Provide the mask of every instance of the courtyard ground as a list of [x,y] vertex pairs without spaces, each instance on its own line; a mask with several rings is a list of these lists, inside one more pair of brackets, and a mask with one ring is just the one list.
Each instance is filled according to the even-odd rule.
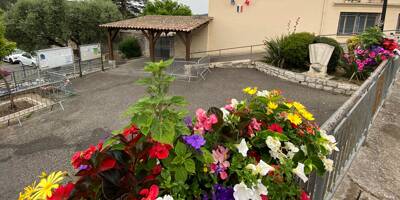
[[[118,129],[127,124],[128,120],[121,117],[126,108],[146,93],[144,88],[133,84],[143,74],[138,74],[132,66],[133,64],[126,65],[106,72],[95,73],[72,81],[77,95],[66,99],[64,103],[65,111],[61,111],[58,107],[55,111],[34,114],[28,119],[24,121],[22,127],[15,125],[0,129],[0,188],[0,199],[16,199],[19,191],[23,190],[23,187],[33,182],[42,171],[66,170],[72,172],[70,164],[70,158],[75,151],[86,149],[89,144],[95,144],[111,130]],[[192,82],[176,81],[171,88],[172,94],[185,96],[189,103],[187,108],[193,113],[197,107],[207,108],[211,106],[221,106],[226,104],[230,98],[243,98],[242,88],[249,86],[256,86],[261,89],[280,89],[287,98],[303,102],[315,116],[320,125],[348,98],[344,96],[331,94],[320,90],[313,89],[271,77],[252,69],[215,69],[208,75],[206,80]]]
[[383,106],[372,125],[367,138],[363,146],[353,162],[348,172],[334,197],[335,200],[340,200],[355,199],[358,197],[362,200],[399,200],[400,198],[400,148],[400,106],[400,76],[399,76],[393,87],[390,95]]

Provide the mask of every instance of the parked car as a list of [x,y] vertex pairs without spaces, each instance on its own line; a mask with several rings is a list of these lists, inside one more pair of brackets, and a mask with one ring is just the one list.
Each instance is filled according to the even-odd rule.
[[4,57],[3,60],[3,61],[8,62],[12,64],[19,63],[19,58],[23,53],[27,53],[19,49],[15,49],[10,55]]
[[24,53],[22,54],[18,57],[19,61],[19,62],[21,65],[22,66],[27,66],[36,67],[37,65],[36,57],[35,57],[28,53]]

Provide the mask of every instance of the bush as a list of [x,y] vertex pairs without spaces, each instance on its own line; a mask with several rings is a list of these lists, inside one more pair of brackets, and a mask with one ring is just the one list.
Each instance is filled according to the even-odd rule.
[[300,33],[295,33],[288,36],[287,37],[283,42],[283,46],[282,53],[285,65],[285,67],[295,68],[300,69],[308,70],[309,56],[309,52],[308,47],[310,43],[311,45],[314,41],[315,36],[313,34],[306,32],[302,32]]
[[319,36],[314,39],[314,43],[324,43],[335,47],[334,51],[330,59],[327,69],[328,73],[330,73],[335,72],[336,68],[338,65],[339,60],[343,52],[343,50],[339,43],[334,39],[326,37],[319,37]]
[[136,38],[132,37],[128,37],[128,38],[123,39],[119,44],[118,48],[123,54],[126,58],[130,58],[139,57],[142,55],[141,48]]
[[266,50],[265,61],[265,62],[278,67],[284,67],[284,59],[282,53],[284,41],[287,39],[287,36],[282,36],[274,39],[268,40],[264,42]]
[[376,26],[377,27],[372,27],[363,32],[360,36],[359,34],[359,39],[361,43],[365,49],[371,48],[371,47],[376,45],[380,45],[382,41],[384,35],[380,28]]

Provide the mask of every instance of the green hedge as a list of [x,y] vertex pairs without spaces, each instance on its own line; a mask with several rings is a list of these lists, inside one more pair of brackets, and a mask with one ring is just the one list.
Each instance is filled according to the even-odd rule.
[[141,48],[136,38],[132,37],[129,37],[124,39],[119,43],[118,48],[126,58],[130,58],[139,57],[142,55]]
[[295,33],[288,36],[282,43],[283,46],[282,51],[282,55],[284,59],[285,65],[285,67],[306,70],[310,69],[309,68],[309,53],[308,46],[313,43],[315,38],[314,34],[313,34],[306,32],[303,32],[299,33]]

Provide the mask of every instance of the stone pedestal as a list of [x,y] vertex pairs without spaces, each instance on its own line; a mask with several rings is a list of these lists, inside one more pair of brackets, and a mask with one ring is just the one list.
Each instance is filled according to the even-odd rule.
[[322,43],[315,43],[317,44],[313,44],[309,45],[310,63],[311,63],[309,71],[308,70],[307,75],[317,77],[328,77],[327,72],[327,66],[329,62],[331,56],[334,50],[334,47],[330,45]]

